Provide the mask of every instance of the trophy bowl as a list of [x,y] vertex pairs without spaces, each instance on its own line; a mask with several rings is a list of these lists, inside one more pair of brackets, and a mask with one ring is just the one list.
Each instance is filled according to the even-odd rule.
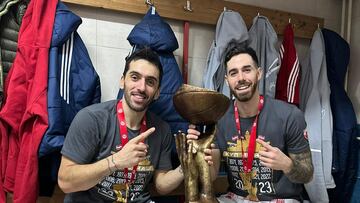
[[197,125],[206,125],[215,123],[222,117],[229,107],[230,101],[226,96],[218,92],[204,88],[183,84],[175,94],[173,98],[174,106],[176,110],[183,118],[187,120],[191,123]]

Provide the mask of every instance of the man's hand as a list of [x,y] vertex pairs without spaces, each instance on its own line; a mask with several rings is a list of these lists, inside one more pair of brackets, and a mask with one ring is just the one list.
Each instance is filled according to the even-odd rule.
[[287,177],[288,177],[291,182],[298,183],[307,183],[311,181],[313,174],[313,168],[310,149],[308,149],[303,152],[295,154],[289,152],[289,157],[287,156],[277,148],[272,146],[260,139],[257,139],[257,142],[261,144],[264,147],[259,151],[260,157],[260,163],[263,165],[275,170],[282,170]]
[[205,158],[204,158],[206,162],[207,160],[208,165],[210,166],[214,165],[213,158],[214,151],[215,147],[215,144],[213,143],[211,143],[210,148],[206,149],[204,149]]
[[256,139],[257,142],[262,145],[262,147],[259,152],[260,157],[259,157],[261,166],[262,165],[268,167],[274,170],[281,170],[285,173],[289,172],[293,166],[292,160],[287,156],[279,149],[276,147],[272,147],[271,145],[260,139]]
[[117,169],[122,169],[132,167],[136,165],[140,162],[144,160],[145,160],[147,153],[148,145],[144,144],[143,141],[151,134],[155,131],[155,130],[154,126],[146,131],[140,134],[134,138],[130,140],[129,141],[120,151],[112,155],[114,157],[111,157]]

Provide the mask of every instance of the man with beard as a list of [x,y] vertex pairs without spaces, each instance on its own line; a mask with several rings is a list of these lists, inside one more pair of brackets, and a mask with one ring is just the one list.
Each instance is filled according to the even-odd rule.
[[[229,183],[228,193],[219,197],[219,202],[229,203],[250,202],[277,202],[292,203],[301,201],[302,184],[308,182],[312,179],[313,169],[310,150],[307,138],[306,125],[302,112],[294,106],[287,103],[260,95],[257,85],[262,75],[262,70],[258,66],[258,61],[255,51],[246,44],[231,40],[224,51],[223,61],[226,72],[225,78],[234,98],[233,104],[219,121],[217,125],[216,142],[211,149],[205,149],[206,159],[213,166],[213,170],[218,171],[220,156],[224,159]],[[190,125],[188,132],[187,139],[197,139],[201,133],[195,129],[195,125]]]
[[160,194],[165,194],[176,188],[184,179],[180,166],[172,171],[170,159],[172,136],[168,125],[153,114],[147,111],[149,104],[159,97],[160,87],[160,82],[162,78],[162,67],[158,55],[149,48],[144,48],[130,55],[126,60],[125,68],[119,85],[124,89],[124,95],[122,99],[100,103],[85,108],[76,115],[68,131],[62,150],[62,159],[58,179],[59,186],[66,193],[65,202],[151,202],[148,186],[149,181],[153,177],[155,187]]

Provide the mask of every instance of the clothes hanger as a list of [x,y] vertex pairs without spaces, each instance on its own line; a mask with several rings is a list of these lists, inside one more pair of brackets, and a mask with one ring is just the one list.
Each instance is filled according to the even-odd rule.
[[150,0],[145,0],[145,4],[149,6],[154,6],[153,2]]
[[154,15],[155,15],[156,9],[154,3],[150,0],[145,0],[145,4],[149,6],[151,6],[151,14]]

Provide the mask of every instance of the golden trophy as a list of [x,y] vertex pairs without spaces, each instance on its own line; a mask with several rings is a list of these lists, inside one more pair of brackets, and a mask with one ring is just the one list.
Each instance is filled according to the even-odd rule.
[[200,131],[201,133],[198,140],[186,140],[186,133],[179,131],[176,137],[176,145],[178,154],[185,178],[185,195],[186,201],[206,203],[218,202],[217,201],[214,195],[210,173],[210,168],[208,164],[204,159],[204,149],[210,148],[211,143],[214,141],[216,130],[216,123],[228,109],[230,101],[226,96],[218,92],[207,89],[183,84],[175,94],[173,98],[175,108],[182,117],[191,123],[199,126],[203,126],[203,130]]

